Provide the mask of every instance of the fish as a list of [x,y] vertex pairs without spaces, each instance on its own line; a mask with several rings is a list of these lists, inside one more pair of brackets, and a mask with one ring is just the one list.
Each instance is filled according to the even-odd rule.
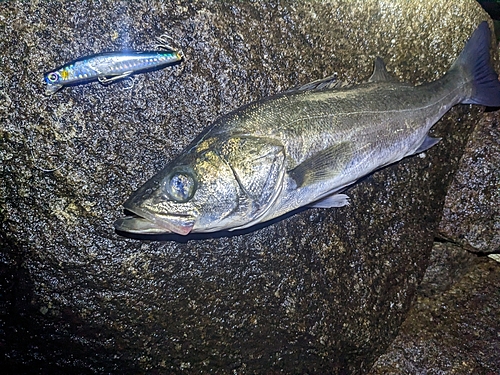
[[477,28],[452,66],[440,79],[415,86],[397,81],[387,70],[381,57],[375,60],[373,73],[367,82],[351,86],[339,87],[331,77],[245,105],[221,117],[208,127],[179,155],[135,192],[124,202],[125,216],[115,221],[114,226],[118,234],[176,234],[205,233],[248,228],[285,215],[303,207],[329,208],[346,206],[350,201],[344,190],[364,176],[409,156],[419,154],[437,144],[439,140],[428,135],[429,130],[450,108],[459,103],[500,107],[500,85],[497,74],[490,64],[490,29],[484,21]]
[[176,51],[168,46],[156,51],[126,51],[104,52],[79,58],[56,68],[44,74],[44,81],[46,84],[45,95],[51,95],[55,93],[65,86],[70,86],[97,80],[102,84],[108,84],[121,79],[127,78],[134,74],[142,72],[160,69],[179,62],[183,59],[183,55],[181,51]]

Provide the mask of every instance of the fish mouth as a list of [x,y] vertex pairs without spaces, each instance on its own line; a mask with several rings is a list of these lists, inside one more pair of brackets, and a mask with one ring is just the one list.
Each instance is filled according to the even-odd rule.
[[143,210],[135,208],[125,207],[131,214],[119,219],[115,221],[114,226],[117,231],[126,232],[136,234],[165,234],[174,233],[184,235],[186,235],[190,233],[194,225],[194,217],[190,215],[176,214],[163,214],[153,213]]

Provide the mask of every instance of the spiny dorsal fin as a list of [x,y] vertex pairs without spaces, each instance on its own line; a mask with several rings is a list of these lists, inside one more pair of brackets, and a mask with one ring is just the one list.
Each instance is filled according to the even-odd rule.
[[348,87],[354,85],[343,81],[339,81],[336,73],[332,75],[325,78],[316,80],[303,85],[298,87],[295,87],[284,92],[306,91],[311,90],[317,90],[336,89]]
[[385,64],[382,58],[380,57],[376,57],[374,64],[374,70],[371,76],[368,81],[369,82],[381,82],[396,81],[396,80],[393,75],[388,72],[386,68]]
[[[353,86],[354,84],[350,82],[339,81],[338,78],[337,73],[334,73],[333,75],[320,79],[310,82],[301,86],[295,87],[283,92],[287,93],[301,91],[319,90],[336,89],[345,88]],[[374,64],[374,70],[372,75],[368,80],[368,82],[384,82],[397,81],[386,69],[385,63],[381,57],[376,57]]]
[[295,181],[297,188],[303,187],[309,185],[319,182],[328,180],[333,178],[341,172],[352,158],[352,144],[349,142],[341,142],[330,147],[318,153],[300,164],[290,171],[289,172],[290,177]]

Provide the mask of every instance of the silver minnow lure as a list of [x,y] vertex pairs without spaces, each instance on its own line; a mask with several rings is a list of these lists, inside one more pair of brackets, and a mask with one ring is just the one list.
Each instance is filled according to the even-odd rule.
[[130,76],[137,73],[142,72],[160,69],[169,65],[173,64],[182,60],[183,56],[182,52],[174,50],[170,48],[164,47],[164,50],[152,51],[128,51],[108,52],[87,56],[74,60],[51,71],[44,74],[44,80],[47,85],[45,93],[49,95],[53,94],[63,87],[96,80],[103,84],[107,84]]
[[453,106],[460,103],[500,107],[500,82],[490,63],[490,31],[485,21],[479,26],[447,73],[438,80],[417,86],[399,82],[389,74],[380,58],[376,60],[374,73],[366,84],[338,88],[330,78],[307,84],[301,88],[248,104],[222,117],[198,136],[183,152],[149,180],[123,204],[129,215],[116,221],[115,228],[120,232],[147,234],[173,233],[182,234],[242,229],[277,218],[300,207],[340,207],[348,204],[348,196],[342,193],[351,184],[378,169],[429,149],[440,140],[428,136],[429,129]]

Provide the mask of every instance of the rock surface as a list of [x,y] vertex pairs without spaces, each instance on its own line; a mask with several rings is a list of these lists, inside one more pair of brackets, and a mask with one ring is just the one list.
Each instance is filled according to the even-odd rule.
[[[353,205],[335,210],[309,210],[252,232],[206,238],[179,238],[161,243],[120,238],[112,230],[112,222],[121,215],[121,203],[168,160],[176,156],[210,121],[242,104],[336,72],[343,80],[360,81],[370,76],[373,60],[379,54],[398,78],[417,83],[441,77],[458,54],[474,28],[487,17],[475,1],[394,2],[338,1],[284,5],[280,2],[155,2],[79,2],[1,2],[0,7],[0,107],[2,176],[0,180],[1,312],[0,348],[5,356],[6,373],[173,373],[177,372],[260,373],[265,372],[354,373],[366,371],[396,336],[426,268],[448,183],[460,159],[468,134],[481,116],[477,108],[455,107],[434,128],[433,135],[445,138],[424,156],[411,158],[378,172],[348,190]],[[140,75],[130,90],[124,82],[105,87],[96,83],[64,89],[51,97],[43,97],[42,72],[82,55],[125,48],[150,49],[155,37],[167,32],[183,50],[187,60],[180,66]]]
[[440,236],[460,244],[475,252],[492,253],[500,253],[500,116],[497,112],[486,113],[473,132],[461,161],[459,169],[450,186],[445,203],[442,220],[439,227]]
[[500,374],[500,268],[496,262],[485,257],[480,258],[455,245],[450,244],[436,243],[431,262],[435,266],[428,269],[419,290],[418,297],[398,335],[385,354],[379,358],[370,372],[369,375],[412,374],[478,374],[491,375]]

